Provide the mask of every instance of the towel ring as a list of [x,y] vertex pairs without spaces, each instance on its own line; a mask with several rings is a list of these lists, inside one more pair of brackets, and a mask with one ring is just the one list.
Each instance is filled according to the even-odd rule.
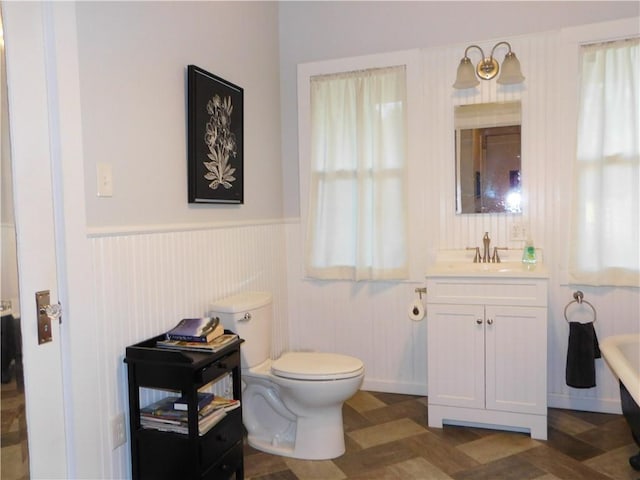
[[568,322],[567,313],[568,307],[574,303],[582,304],[583,303],[588,305],[592,309],[593,313],[593,322],[596,322],[597,315],[595,307],[589,302],[583,299],[584,295],[582,291],[576,291],[573,295],[574,300],[570,302],[565,306],[564,313],[565,320]]

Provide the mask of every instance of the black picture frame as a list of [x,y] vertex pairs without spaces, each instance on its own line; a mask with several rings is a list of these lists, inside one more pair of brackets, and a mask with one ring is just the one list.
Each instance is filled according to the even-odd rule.
[[194,65],[187,66],[188,113],[188,203],[209,203],[244,204],[243,135],[243,88],[225,80]]

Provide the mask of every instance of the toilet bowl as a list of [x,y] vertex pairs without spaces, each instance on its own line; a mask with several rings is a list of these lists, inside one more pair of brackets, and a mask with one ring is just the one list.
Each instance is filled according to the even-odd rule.
[[271,323],[271,295],[263,292],[249,292],[220,300],[213,305],[211,315],[220,317],[225,327],[236,332],[245,340],[241,348],[243,392],[242,397],[243,421],[248,433],[248,441],[251,446],[267,453],[308,460],[330,459],[342,455],[345,450],[342,416],[342,404],[359,390],[364,377],[364,365],[359,359],[347,355],[318,352],[287,352],[275,360],[269,359]]

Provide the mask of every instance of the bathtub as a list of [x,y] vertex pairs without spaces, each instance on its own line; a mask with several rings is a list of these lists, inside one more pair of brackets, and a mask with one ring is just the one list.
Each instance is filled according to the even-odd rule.
[[619,380],[626,388],[637,405],[640,405],[640,334],[625,334],[606,338],[600,342],[600,346],[601,352],[609,366]]
[[[621,404],[624,416],[631,428],[634,439],[640,447],[640,334],[626,334],[605,338],[600,344],[601,352],[607,363],[620,382]],[[628,459],[634,469],[640,470],[640,453]]]

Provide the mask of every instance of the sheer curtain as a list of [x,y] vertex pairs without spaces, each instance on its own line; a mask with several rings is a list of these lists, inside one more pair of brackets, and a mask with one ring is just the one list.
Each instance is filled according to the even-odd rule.
[[375,280],[408,278],[406,171],[406,92],[405,67],[401,66],[311,77],[311,171],[306,254],[307,276],[323,279]]
[[577,151],[574,178],[574,199],[571,235],[572,244],[569,268],[572,283],[591,285],[640,286],[640,66],[639,39],[632,39],[582,47],[582,59]]

